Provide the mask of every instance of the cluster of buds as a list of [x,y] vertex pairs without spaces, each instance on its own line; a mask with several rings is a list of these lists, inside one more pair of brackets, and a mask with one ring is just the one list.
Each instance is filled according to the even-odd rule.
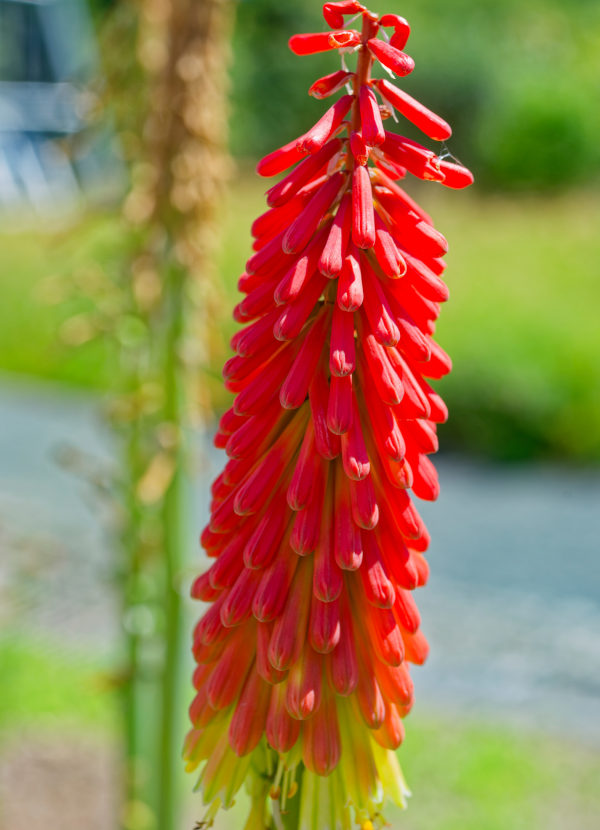
[[[423,663],[428,653],[412,591],[426,583],[429,536],[409,494],[431,501],[438,496],[437,474],[428,456],[438,449],[436,426],[447,418],[446,406],[428,382],[450,372],[450,359],[431,337],[447,288],[441,277],[447,245],[430,218],[397,183],[409,174],[457,189],[472,183],[470,172],[383,125],[395,110],[434,140],[443,141],[452,134],[449,125],[388,80],[370,77],[375,61],[399,77],[411,72],[415,64],[403,50],[410,31],[406,20],[394,14],[379,18],[353,0],[324,4],[324,18],[334,31],[293,36],[289,47],[300,56],[328,50],[342,51],[342,69],[316,81],[308,92],[319,100],[346,90],[307,133],[264,158],[257,167],[262,177],[288,173],[267,191],[268,210],[253,223],[254,251],[238,284],[245,297],[235,309],[235,319],[245,325],[231,340],[236,354],[225,365],[223,378],[236,400],[220,421],[215,442],[230,458],[213,485],[210,523],[202,535],[202,546],[215,563],[192,586],[193,597],[211,604],[194,632],[195,694],[185,755],[190,770],[202,765],[200,784],[210,819],[219,806],[228,807],[248,775],[254,805],[246,828],[282,827],[282,817],[300,784],[299,827],[329,830],[377,826],[385,797],[403,806],[406,790],[395,754],[405,735],[402,721],[414,702],[409,663]],[[343,27],[347,14],[362,17],[362,32]],[[345,57],[356,52],[356,70],[348,70]]]

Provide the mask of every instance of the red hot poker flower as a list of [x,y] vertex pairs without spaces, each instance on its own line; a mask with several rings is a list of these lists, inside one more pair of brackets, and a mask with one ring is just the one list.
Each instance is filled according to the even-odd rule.
[[[285,175],[267,192],[268,209],[252,226],[255,242],[238,287],[245,295],[234,314],[244,326],[231,341],[236,354],[223,369],[226,385],[236,396],[232,407],[221,419],[215,442],[230,458],[212,487],[211,520],[200,541],[214,563],[193,585],[192,596],[210,604],[194,633],[195,689],[185,755],[190,770],[201,766],[200,785],[210,820],[220,806],[227,808],[247,776],[254,805],[246,828],[281,827],[281,813],[300,786],[299,827],[329,830],[381,826],[380,809],[386,797],[403,805],[407,793],[394,752],[403,740],[403,720],[413,704],[413,690],[407,665],[425,661],[427,646],[411,591],[427,581],[428,533],[409,495],[435,500],[438,493],[437,473],[427,456],[437,450],[436,425],[448,417],[444,403],[428,383],[450,372],[450,359],[433,339],[436,320],[448,293],[442,278],[447,243],[430,219],[397,182],[408,174],[458,189],[473,182],[469,170],[384,127],[392,107],[434,140],[446,140],[452,133],[447,123],[388,80],[370,77],[376,61],[402,76],[413,70],[413,60],[402,51],[411,29],[403,18],[389,14],[379,19],[354,0],[324,4],[324,17],[335,31],[292,37],[289,45],[298,55],[341,48],[356,51],[356,71],[342,69],[316,81],[308,91],[319,99],[347,90],[304,135],[268,155],[257,165],[260,176]],[[362,15],[362,34],[344,28],[348,16]],[[380,26],[394,28],[391,42],[377,39]]]

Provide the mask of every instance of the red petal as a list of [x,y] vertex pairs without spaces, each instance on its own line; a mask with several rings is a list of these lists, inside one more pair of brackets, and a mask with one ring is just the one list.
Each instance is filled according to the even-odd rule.
[[473,174],[466,168],[461,165],[442,160],[440,163],[440,168],[445,177],[443,183],[445,186],[456,189],[462,189],[472,184],[474,180]]
[[266,734],[268,742],[277,752],[284,753],[289,751],[294,745],[299,737],[301,725],[299,721],[291,717],[285,705],[285,688],[282,684],[272,688],[271,697],[266,724]]
[[229,739],[232,749],[240,756],[246,755],[256,747],[264,731],[270,700],[271,686],[260,677],[256,670],[253,670],[248,677],[232,718],[229,730]]
[[360,531],[352,516],[352,511],[349,485],[342,466],[338,464],[336,468],[335,486],[334,535],[334,554],[337,565],[343,570],[354,571],[360,567],[363,558],[362,541]]

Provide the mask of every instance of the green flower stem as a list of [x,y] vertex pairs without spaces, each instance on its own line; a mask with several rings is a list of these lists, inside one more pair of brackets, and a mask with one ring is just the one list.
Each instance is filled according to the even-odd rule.
[[183,534],[187,526],[185,519],[185,479],[182,444],[184,429],[183,370],[179,354],[185,318],[183,305],[185,276],[179,267],[171,267],[165,291],[165,301],[168,317],[167,330],[165,334],[165,362],[164,366],[165,418],[175,437],[173,478],[165,494],[162,507],[162,520],[165,547],[164,552],[165,569],[162,600],[165,624],[165,654],[162,678],[159,749],[160,754],[158,768],[160,772],[158,817],[160,830],[175,830],[178,825],[178,800],[176,790],[177,773],[180,769],[182,738],[178,731],[179,717],[179,691],[182,672],[182,656],[181,643],[184,636],[184,610],[177,582],[182,569],[184,545]]
[[298,830],[300,817],[299,813],[300,801],[300,792],[298,791],[294,797],[287,802],[285,813],[281,814],[282,825],[285,830]]
[[[144,459],[141,447],[143,429],[139,419],[135,419],[127,425],[124,451],[127,474],[126,500],[127,522],[123,532],[122,541],[125,563],[121,595],[122,603],[122,618],[124,622],[126,655],[125,677],[122,689],[122,699],[124,726],[124,747],[125,759],[124,808],[121,812],[120,824],[126,830],[130,830],[130,815],[134,805],[145,801],[143,777],[140,769],[142,758],[139,724],[141,667],[142,661],[142,639],[135,626],[127,622],[134,605],[138,582],[143,569],[140,544],[140,532],[144,510],[136,495],[136,483],[142,474]],[[129,394],[134,394],[140,383],[137,358],[131,370],[124,369]]]
[[298,788],[293,797],[286,800],[285,811],[281,815],[282,823],[284,830],[298,830],[300,823],[300,809],[301,799],[302,777],[302,770],[299,768],[296,779]]

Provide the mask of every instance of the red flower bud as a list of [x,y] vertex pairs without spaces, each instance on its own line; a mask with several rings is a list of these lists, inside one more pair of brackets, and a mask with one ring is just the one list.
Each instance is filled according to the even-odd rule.
[[368,41],[368,47],[374,56],[386,67],[400,76],[405,76],[411,73],[414,69],[414,63],[413,59],[398,48],[388,43],[373,38]]
[[256,168],[259,175],[266,177],[276,175],[294,164],[302,158],[305,152],[298,147],[298,138],[291,142],[272,152],[259,161]]
[[338,71],[320,78],[312,84],[308,91],[308,94],[318,99],[323,99],[333,94],[338,91],[354,77],[354,73],[343,70]]
[[341,30],[333,32],[323,32],[311,34],[301,34],[292,36],[289,40],[289,48],[297,55],[308,55],[343,47],[351,47],[360,43],[360,35],[357,31],[351,30],[347,31]]
[[321,273],[328,277],[337,276],[342,270],[344,258],[350,237],[352,214],[351,209],[351,196],[346,192],[341,201],[320,256],[318,266]]
[[446,140],[451,136],[452,132],[451,128],[444,120],[428,109],[405,92],[384,79],[380,79],[373,82],[382,95],[390,104],[429,137],[436,140]]
[[302,137],[298,141],[298,146],[301,151],[313,153],[318,151],[333,134],[344,118],[350,108],[353,98],[351,95],[345,95],[333,104],[312,128]]
[[357,131],[352,131],[350,139],[350,146],[352,154],[357,164],[364,166],[367,165],[371,148],[366,143],[361,133]]
[[448,187],[457,189],[461,189],[472,184],[474,180],[472,173],[466,168],[461,165],[442,160],[439,163],[440,170],[444,176],[443,184]]
[[375,241],[375,225],[372,192],[369,174],[365,166],[359,166],[354,169],[352,188],[352,238],[356,246],[360,248],[371,248]]
[[367,146],[373,147],[381,144],[385,138],[385,133],[377,100],[373,91],[368,86],[362,86],[360,92],[359,98],[360,106],[360,113],[362,125],[362,136]]
[[341,2],[335,2],[325,3],[323,7],[323,16],[328,25],[332,28],[340,28],[343,24],[343,16],[349,14],[355,14],[364,11],[366,8],[355,0],[341,0]]

